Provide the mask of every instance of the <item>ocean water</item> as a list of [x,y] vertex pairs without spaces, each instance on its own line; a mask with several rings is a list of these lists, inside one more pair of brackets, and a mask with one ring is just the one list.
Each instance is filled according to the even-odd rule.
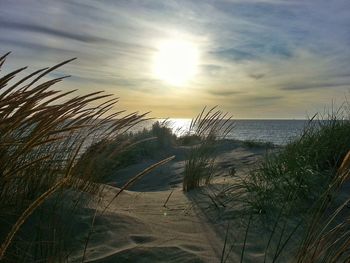
[[[297,138],[301,135],[304,128],[308,121],[306,120],[233,120],[234,124],[234,128],[226,137],[230,139],[245,140],[252,140],[266,142],[271,142],[277,145],[284,145],[290,141]],[[191,119],[167,119],[167,125],[172,129],[174,133],[180,136],[188,131],[190,125]],[[136,131],[141,130],[144,128],[149,129],[156,120],[145,122],[133,128],[132,131]]]

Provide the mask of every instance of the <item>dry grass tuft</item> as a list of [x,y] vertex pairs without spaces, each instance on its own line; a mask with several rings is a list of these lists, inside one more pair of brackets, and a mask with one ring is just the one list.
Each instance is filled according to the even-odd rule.
[[[98,180],[93,177],[87,166],[83,172],[77,172],[76,164],[83,150],[92,143],[111,138],[115,138],[142,120],[145,114],[132,113],[127,115],[122,111],[114,112],[113,109],[119,100],[101,92],[96,92],[81,96],[72,96],[74,91],[64,92],[52,89],[53,85],[63,80],[67,75],[49,80],[44,80],[49,73],[75,59],[71,59],[51,67],[38,70],[16,81],[17,74],[24,71],[26,67],[15,70],[0,78],[0,219],[4,222],[9,222],[1,230],[8,229],[4,239],[1,235],[0,259],[6,259],[6,250],[11,250],[11,256],[12,260],[19,256],[16,251],[27,248],[21,247],[20,239],[16,239],[15,236],[21,226],[31,214],[56,192],[70,189],[93,192],[98,190]],[[3,66],[8,54],[6,54],[0,58],[0,67]],[[32,260],[46,260],[33,254],[28,257]],[[39,241],[31,247],[39,246],[41,250],[44,242]],[[48,250],[52,251],[57,242],[53,241],[51,246]],[[55,200],[56,204],[60,200]]]
[[[350,220],[349,208],[350,200],[348,195],[338,200],[331,200],[338,196],[340,191],[347,191],[342,187],[348,182],[350,173],[350,150],[345,156],[338,170],[337,175],[330,185],[326,192],[321,197],[318,204],[317,209],[312,216],[304,239],[300,247],[296,261],[297,263],[310,262],[347,262],[350,258],[350,238],[349,240],[350,228],[349,224]],[[337,203],[342,202],[335,206],[335,202]]]
[[194,136],[200,139],[200,143],[192,148],[189,153],[185,165],[183,188],[185,192],[200,186],[209,184],[213,177],[215,172],[215,150],[218,139],[224,139],[229,132],[233,129],[234,124],[231,120],[232,116],[228,117],[228,113],[224,113],[220,110],[216,110],[216,106],[206,112],[206,108],[195,118],[192,121],[189,130],[189,136]]

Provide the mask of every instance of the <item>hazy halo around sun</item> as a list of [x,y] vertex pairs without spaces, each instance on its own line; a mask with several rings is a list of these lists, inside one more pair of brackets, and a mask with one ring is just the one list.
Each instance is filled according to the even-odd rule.
[[199,51],[195,44],[191,42],[178,39],[172,39],[163,42],[159,44],[158,50],[154,57],[153,72],[156,78],[158,78],[164,81],[169,84],[177,86],[182,86],[186,84],[194,77],[197,72],[199,56]]

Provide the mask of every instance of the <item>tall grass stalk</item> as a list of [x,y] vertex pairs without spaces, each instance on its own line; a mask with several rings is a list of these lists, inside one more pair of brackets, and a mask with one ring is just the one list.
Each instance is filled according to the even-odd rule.
[[297,140],[290,143],[276,153],[268,154],[265,159],[256,170],[252,171],[250,175],[243,179],[243,183],[246,191],[250,196],[250,204],[257,212],[264,213],[268,211],[278,210],[286,199],[287,195],[291,190],[296,192],[296,197],[293,201],[295,211],[307,211],[314,202],[326,191],[333,180],[337,175],[337,170],[346,154],[350,148],[350,122],[347,114],[339,110],[318,120],[311,120],[309,124],[305,128],[303,135]]
[[[348,262],[350,258],[350,217],[347,206],[349,205],[350,199],[346,192],[350,176],[350,125],[348,107],[344,105],[339,109],[323,116],[316,120],[317,114],[311,118],[301,137],[277,151],[268,153],[256,169],[246,176],[239,178],[224,190],[221,194],[226,197],[225,204],[232,202],[241,204],[237,208],[254,214],[254,218],[259,222],[272,227],[265,246],[262,250],[264,257],[264,262],[280,262],[282,255],[290,257],[292,262],[304,263],[309,262]],[[245,245],[240,252],[243,253],[246,249]]]
[[[79,173],[76,166],[84,147],[90,145],[92,140],[96,142],[110,138],[114,138],[129,129],[144,118],[145,114],[132,113],[125,115],[123,111],[113,112],[118,100],[102,92],[97,92],[73,97],[73,91],[65,92],[52,89],[53,85],[63,80],[67,75],[49,80],[43,80],[48,74],[73,60],[69,59],[52,67],[38,70],[16,81],[17,75],[28,68],[20,68],[0,77],[0,219],[8,224],[2,226],[0,240],[1,246],[0,255],[3,260],[18,260],[24,256],[15,251],[27,250],[31,261],[46,260],[35,254],[35,248],[30,248],[16,236],[20,228],[30,216],[44,204],[59,204],[61,196],[73,189],[80,196],[79,192],[86,191],[93,193],[99,190],[98,178],[92,177],[87,165],[83,171],[80,166]],[[62,248],[54,249],[55,246],[59,246],[64,242],[58,238],[58,233],[52,233],[54,240],[40,240],[40,236],[48,237],[48,233],[42,232],[38,236],[39,240],[28,246],[44,248],[49,254],[56,250],[59,254],[63,253]],[[3,66],[8,53],[0,58],[0,67]],[[56,231],[55,225],[48,231]],[[5,257],[8,250],[11,256]],[[47,203],[50,198],[55,201]]]
[[199,139],[199,144],[192,147],[187,157],[185,165],[183,185],[183,189],[185,192],[200,186],[209,184],[213,177],[215,172],[215,150],[217,146],[217,140],[225,138],[228,133],[232,130],[234,124],[231,120],[232,116],[228,117],[228,113],[224,113],[220,110],[216,110],[216,106],[207,111],[205,107],[200,114],[192,120],[190,126],[188,134],[190,136],[194,136]]
[[118,170],[148,158],[151,159],[156,158],[158,160],[169,156],[168,151],[175,143],[176,137],[164,123],[155,122],[150,130],[145,129],[141,131],[133,133],[125,133],[119,136],[100,141],[94,144],[86,151],[80,159],[77,167],[82,169],[82,173],[86,168],[87,163],[90,171],[90,176],[94,178],[99,178],[99,181],[104,182],[108,182],[112,174],[114,175]]
[[[349,223],[350,219],[350,215],[348,211],[348,206],[350,199],[348,196],[339,201],[335,198],[339,195],[339,191],[345,191],[342,187],[350,179],[350,150],[346,155],[338,170],[337,175],[334,179],[325,193],[321,197],[317,205],[317,208],[310,219],[305,237],[300,247],[296,262],[300,263],[305,262],[344,262],[350,259],[350,244],[349,240],[350,232]],[[341,202],[338,206],[334,206],[335,200],[337,203]]]

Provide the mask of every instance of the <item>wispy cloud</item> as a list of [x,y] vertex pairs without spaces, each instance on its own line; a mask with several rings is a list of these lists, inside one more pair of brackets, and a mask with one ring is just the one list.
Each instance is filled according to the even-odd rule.
[[340,87],[350,88],[350,79],[345,79],[347,80],[339,81],[335,80],[334,82],[327,81],[323,82],[307,82],[303,84],[297,83],[299,84],[289,84],[285,86],[282,87],[282,89],[287,90],[296,90],[298,91],[306,89],[321,89],[328,88],[332,89]]
[[262,78],[265,77],[265,74],[261,73],[250,73],[249,76],[250,77],[257,80]]
[[104,42],[107,40],[102,38],[101,38],[90,35],[84,35],[79,33],[79,31],[77,32],[69,32],[68,29],[61,29],[51,28],[44,25],[27,24],[14,21],[4,21],[0,19],[0,24],[1,22],[2,27],[6,27],[7,29],[12,31],[12,30],[32,32],[39,33],[45,35],[51,35],[51,36],[64,38],[68,40],[74,40],[87,43],[95,43]]
[[218,90],[208,90],[207,92],[212,95],[217,96],[221,96],[225,97],[229,96],[233,96],[241,94],[243,92],[232,90],[216,89]]
[[[142,0],[99,1],[85,0],[44,1],[24,0],[2,0],[0,4],[0,40],[2,53],[11,50],[16,64],[21,65],[34,64],[38,67],[49,65],[70,57],[78,57],[78,61],[63,69],[75,77],[67,81],[68,85],[85,89],[104,89],[121,95],[132,111],[143,101],[158,117],[170,112],[166,105],[181,105],[173,108],[173,116],[188,117],[194,114],[200,104],[222,104],[226,109],[245,116],[257,114],[243,106],[249,104],[253,107],[265,107],[266,116],[289,116],[302,117],[308,107],[316,107],[328,97],[340,97],[349,86],[350,2],[346,0],[323,1],[319,0],[302,1],[276,0],[180,0],[176,1]],[[197,44],[200,49],[201,64],[197,76],[187,87],[175,88],[156,79],[152,72],[153,57],[159,41],[173,37],[184,37]],[[301,95],[301,91],[307,93],[308,101]],[[138,100],[133,99],[135,95],[139,96]]]

